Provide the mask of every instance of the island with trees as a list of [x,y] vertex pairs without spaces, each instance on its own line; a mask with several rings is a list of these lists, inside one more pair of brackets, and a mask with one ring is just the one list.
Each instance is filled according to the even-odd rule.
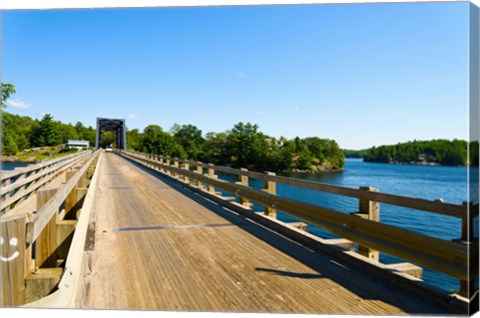
[[426,141],[413,141],[391,145],[384,145],[363,150],[344,150],[345,156],[353,158],[363,158],[365,162],[389,163],[396,164],[411,164],[432,165],[455,166],[464,166],[466,165],[479,166],[479,146],[478,141],[473,141],[469,145],[467,141],[455,139],[454,140],[438,139]]

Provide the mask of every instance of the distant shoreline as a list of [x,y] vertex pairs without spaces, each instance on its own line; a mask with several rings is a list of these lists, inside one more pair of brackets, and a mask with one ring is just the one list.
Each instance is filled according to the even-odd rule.
[[378,163],[382,164],[399,165],[406,165],[427,166],[433,166],[452,167],[466,167],[470,165],[443,165],[439,163],[435,162],[385,162],[369,161],[365,161],[364,158],[358,157],[345,157],[345,159],[358,159],[363,161],[361,162],[370,163]]
[[6,158],[2,158],[1,161],[5,163],[19,163],[34,164],[38,162],[37,160],[27,159],[21,159],[14,157],[8,157]]

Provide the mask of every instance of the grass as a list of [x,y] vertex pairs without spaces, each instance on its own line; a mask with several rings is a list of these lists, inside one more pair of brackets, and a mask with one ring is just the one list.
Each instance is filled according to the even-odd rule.
[[78,150],[74,148],[68,150],[64,150],[62,145],[58,145],[60,146],[43,147],[28,149],[22,151],[12,156],[2,156],[2,160],[6,160],[29,161],[38,161],[48,159],[52,159],[72,154],[77,152]]

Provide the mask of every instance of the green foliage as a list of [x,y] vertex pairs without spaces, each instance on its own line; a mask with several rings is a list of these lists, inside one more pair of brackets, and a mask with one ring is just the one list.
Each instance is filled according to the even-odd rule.
[[344,154],[346,158],[363,158],[366,156],[367,150],[353,150],[343,149]]
[[133,150],[140,149],[141,145],[141,138],[142,138],[141,134],[138,129],[133,129],[131,130],[127,130],[126,134],[127,142],[127,146],[128,150]]
[[[467,155],[467,150],[468,144],[466,141],[453,139],[452,141],[442,139],[427,141],[413,141],[405,143],[400,143],[396,145],[386,145],[378,147],[373,147],[367,150],[363,160],[369,162],[392,163],[432,163],[450,166],[460,166],[468,164]],[[470,162],[474,165],[478,165],[478,156],[471,156]]]
[[187,158],[194,160],[198,160],[202,154],[202,146],[204,142],[202,135],[202,131],[193,125],[182,125],[174,124],[171,130],[176,143],[182,147],[185,153],[181,155],[183,155]]
[[16,93],[16,90],[14,85],[10,83],[1,83],[0,81],[1,99],[1,108],[7,108],[6,101],[10,96]]
[[222,165],[247,168],[251,170],[265,171],[300,170],[315,172],[320,171],[337,171],[342,169],[344,162],[343,152],[335,141],[316,137],[288,139],[282,137],[278,140],[259,131],[259,127],[254,124],[241,122],[234,125],[232,129],[224,132],[208,132],[203,139],[201,130],[192,125],[182,125],[174,124],[169,133],[163,131],[159,125],[148,125],[141,135],[137,131],[131,134],[127,132],[127,145],[132,149],[145,152],[195,160]]

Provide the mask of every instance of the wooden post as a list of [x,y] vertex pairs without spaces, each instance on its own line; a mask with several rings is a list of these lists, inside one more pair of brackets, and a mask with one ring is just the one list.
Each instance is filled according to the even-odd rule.
[[15,307],[25,304],[25,279],[27,275],[26,270],[26,241],[25,243],[26,234],[25,230],[26,224],[26,218],[23,216],[18,218],[9,220],[0,223],[0,279],[1,283],[0,290],[0,307]]
[[[199,174],[203,174],[203,167],[200,166],[201,162],[197,162],[197,167],[196,172]],[[202,189],[203,185],[203,183],[199,180],[197,180],[197,187],[200,189]]]
[[[270,194],[275,195],[276,193],[276,184],[274,181],[270,181],[266,180],[264,183],[264,189],[261,189],[264,191]],[[264,212],[265,210],[265,215],[269,216],[273,218],[276,218],[276,211],[274,208],[270,207],[265,207]],[[266,172],[264,173],[268,176],[275,176],[276,174],[272,172]]]
[[[474,214],[472,210],[474,206],[473,202],[469,202],[465,201],[463,205],[468,207],[467,215],[462,218],[462,229],[461,238],[459,243],[464,244],[471,245],[474,240],[473,236],[474,230],[473,226],[474,224]],[[475,278],[469,272],[469,280],[463,281],[462,279],[460,282],[460,287],[459,294],[464,297],[470,298],[475,290]],[[470,261],[470,266],[478,266],[478,260],[473,260],[471,256]]]
[[[246,175],[244,175],[240,174],[238,178],[238,182],[235,183],[237,184],[248,187],[249,185],[249,177]],[[240,197],[240,203],[244,206],[250,208],[251,206],[248,199],[244,198],[245,197]],[[242,168],[239,170],[246,172],[248,172],[248,169],[244,168]]]
[[[214,165],[212,164],[208,164],[208,177],[213,178],[211,179],[215,178],[215,174]],[[215,193],[215,189],[212,185],[208,185],[208,191],[212,193]]]
[[[57,222],[57,213],[54,214],[50,220],[43,230],[40,234],[36,241],[35,248],[35,262],[37,266],[42,267],[57,267],[57,261],[55,255],[56,246],[57,240],[56,236],[57,230],[56,226]],[[54,196],[58,189],[44,189],[42,190],[38,190],[36,195],[37,197],[37,211],[42,207]]]
[[[74,208],[79,200],[77,189],[78,189],[78,183],[77,183],[70,193],[67,196],[65,202],[65,212],[63,215],[70,219],[74,218],[71,215],[75,212],[71,210]],[[72,178],[78,171],[79,170],[70,170],[66,172],[66,182]],[[72,214],[70,212],[72,211]]]
[[[352,214],[372,221],[379,222],[380,220],[380,203],[376,202],[365,199],[360,195],[359,202],[359,213],[352,213]],[[371,259],[378,262],[379,260],[379,252],[368,247],[362,245],[358,245],[358,253]],[[380,191],[372,187],[360,187],[359,189],[363,191],[378,192]]]
[[[174,160],[174,167],[177,168],[179,167],[179,163],[178,158],[175,157]],[[172,173],[173,177],[177,178],[179,175],[175,172]]]
[[[170,159],[168,158],[166,158],[165,166],[166,164],[166,166],[170,166]],[[167,174],[170,174],[170,171],[169,170],[165,170],[166,175]]]
[[[188,171],[190,169],[189,164],[190,163],[184,163],[183,168]],[[190,181],[188,176],[186,174],[183,178],[184,182],[189,183],[189,181]]]
[[164,164],[164,161],[163,156],[159,155],[158,159],[159,163],[159,169],[162,173],[163,172],[165,171],[162,165]]

